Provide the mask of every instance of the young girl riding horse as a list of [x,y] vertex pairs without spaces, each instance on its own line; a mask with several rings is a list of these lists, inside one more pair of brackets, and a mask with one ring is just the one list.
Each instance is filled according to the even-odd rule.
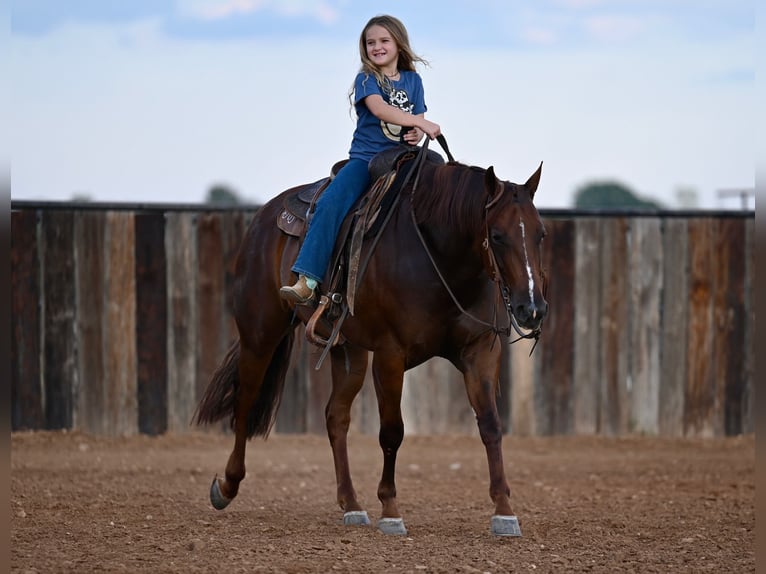
[[349,96],[357,115],[357,125],[353,135],[348,161],[331,182],[318,201],[303,244],[291,271],[299,275],[297,282],[291,286],[283,286],[280,290],[281,297],[295,304],[305,304],[314,299],[314,289],[322,280],[327,269],[337,235],[345,216],[369,184],[368,163],[377,153],[405,142],[416,146],[425,134],[432,140],[441,134],[440,125],[425,119],[426,106],[421,78],[414,67],[416,62],[427,63],[412,52],[406,28],[397,18],[387,15],[373,17],[365,26],[359,40],[361,67]]

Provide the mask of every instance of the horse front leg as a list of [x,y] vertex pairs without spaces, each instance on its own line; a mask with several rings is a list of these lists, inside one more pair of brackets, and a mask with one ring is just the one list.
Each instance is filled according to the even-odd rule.
[[490,482],[489,491],[490,496],[495,505],[495,511],[491,521],[491,530],[493,534],[501,536],[521,536],[518,520],[511,507],[510,498],[510,489],[505,473],[502,450],[502,424],[498,413],[496,400],[499,377],[500,353],[499,344],[493,349],[479,354],[464,372],[464,379],[469,401],[475,413],[480,436],[485,448],[488,462]]
[[337,502],[344,512],[344,525],[366,525],[370,522],[367,513],[359,504],[350,473],[347,445],[347,438],[350,422],[350,411],[353,401],[363,386],[368,360],[367,350],[352,346],[349,342],[342,346],[332,348],[331,353],[333,387],[325,411],[327,433],[332,449],[337,485]]
[[396,499],[395,473],[397,453],[404,437],[404,428],[401,412],[401,400],[404,370],[403,359],[391,357],[384,358],[376,354],[373,360],[373,375],[380,417],[379,443],[383,452],[383,468],[377,494],[382,506],[382,515],[378,522],[378,528],[382,533],[403,535],[407,533],[403,520],[399,512]]

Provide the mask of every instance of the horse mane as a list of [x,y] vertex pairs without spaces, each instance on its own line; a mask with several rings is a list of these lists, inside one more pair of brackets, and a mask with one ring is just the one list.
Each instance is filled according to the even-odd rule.
[[432,185],[419,185],[411,198],[418,224],[433,224],[449,228],[462,235],[475,233],[482,224],[487,198],[484,185],[485,169],[474,166],[468,166],[455,161],[444,165],[434,166]]

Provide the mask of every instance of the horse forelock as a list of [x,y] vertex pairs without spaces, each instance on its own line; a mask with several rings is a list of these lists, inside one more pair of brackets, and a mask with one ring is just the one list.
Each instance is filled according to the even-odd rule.
[[418,223],[426,225],[433,224],[449,228],[460,234],[470,234],[480,231],[483,225],[484,211],[488,198],[484,185],[485,169],[473,166],[469,166],[454,162],[434,167],[433,186],[418,186],[412,200]]

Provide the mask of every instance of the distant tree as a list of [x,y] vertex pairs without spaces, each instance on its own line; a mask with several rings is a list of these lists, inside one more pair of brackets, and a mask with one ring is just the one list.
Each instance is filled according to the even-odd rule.
[[206,203],[220,205],[235,205],[241,203],[241,201],[236,191],[225,185],[220,184],[216,184],[209,189],[207,194]]
[[604,181],[602,182],[590,182],[580,187],[575,193],[574,203],[576,208],[587,209],[661,209],[662,205],[653,200],[642,198],[626,186],[616,181]]

